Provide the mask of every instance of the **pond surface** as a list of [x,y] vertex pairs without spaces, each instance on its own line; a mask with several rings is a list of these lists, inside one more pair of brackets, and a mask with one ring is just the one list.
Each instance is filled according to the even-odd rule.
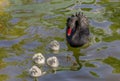
[[[36,81],[34,80],[41,81],[120,81],[120,0],[0,0],[0,81]],[[65,35],[66,20],[70,15],[80,11],[83,12],[89,19],[91,36],[90,43],[88,46],[84,46],[80,48],[73,48],[69,46],[66,42]],[[47,59],[50,56],[57,56],[60,62],[60,66],[58,70],[54,73],[50,71],[47,74],[36,79],[32,78],[28,73],[28,70],[35,64],[32,60],[33,55],[38,52],[42,53]],[[49,50],[48,45],[52,40],[56,40],[60,42],[61,47],[60,51],[56,54]],[[47,66],[43,66],[43,70],[51,70]]]

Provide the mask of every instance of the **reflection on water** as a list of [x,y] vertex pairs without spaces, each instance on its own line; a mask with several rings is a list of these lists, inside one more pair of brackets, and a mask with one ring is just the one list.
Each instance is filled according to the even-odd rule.
[[[49,81],[47,80],[62,81],[60,80],[67,81],[112,81],[114,80],[119,81],[120,79],[120,49],[119,51],[120,45],[120,22],[119,24],[120,18],[120,10],[119,6],[120,4],[119,0],[114,1],[108,0],[63,0],[65,1],[57,0],[0,0],[0,81],[34,81],[35,79],[29,76],[28,71],[30,67],[34,65],[32,58],[33,54],[40,52],[47,58],[51,56],[56,56],[60,62],[60,66],[57,70],[55,75],[50,68],[44,65],[43,70],[49,71],[47,74],[35,80]],[[91,38],[89,46],[88,45],[80,48],[73,48],[67,45],[65,38],[65,32],[66,18],[72,14],[79,11],[83,12],[89,19],[90,23]],[[52,40],[58,40],[61,46],[60,51],[56,54],[49,50],[48,45]]]

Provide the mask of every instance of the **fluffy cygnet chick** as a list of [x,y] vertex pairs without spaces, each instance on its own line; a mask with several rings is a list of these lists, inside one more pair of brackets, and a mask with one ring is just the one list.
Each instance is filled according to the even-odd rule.
[[47,64],[51,67],[54,68],[57,68],[59,66],[59,62],[57,58],[58,57],[53,56],[51,58],[50,56],[47,60]]
[[29,69],[29,72],[30,76],[34,77],[38,77],[42,76],[42,72],[41,69],[40,69],[36,66],[35,65],[33,66]]
[[36,53],[38,54],[34,54],[34,56],[32,58],[35,63],[39,65],[44,65],[45,63],[45,57],[40,53]]
[[58,41],[54,40],[53,41],[52,40],[49,46],[49,47],[51,50],[56,51],[60,49],[60,45]]

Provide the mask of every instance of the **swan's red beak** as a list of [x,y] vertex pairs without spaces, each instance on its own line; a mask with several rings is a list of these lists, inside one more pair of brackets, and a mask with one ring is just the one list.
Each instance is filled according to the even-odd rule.
[[67,35],[70,36],[72,31],[72,28],[69,27],[67,31]]

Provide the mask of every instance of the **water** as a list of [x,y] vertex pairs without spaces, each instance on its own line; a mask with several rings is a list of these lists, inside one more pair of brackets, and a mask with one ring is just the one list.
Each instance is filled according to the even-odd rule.
[[[37,80],[40,81],[96,81],[120,81],[120,49],[120,22],[119,24],[120,18],[120,1],[118,0],[113,1],[111,0],[103,1],[105,0],[63,0],[9,0],[0,0],[0,81],[36,81],[35,79],[29,76],[28,71],[34,64],[32,60],[33,54],[40,52],[47,58],[50,56],[57,56],[60,62],[60,66],[55,74],[51,72],[51,69],[46,66],[43,67],[43,70],[48,70],[49,72],[47,74],[36,79]],[[67,17],[74,13],[79,11],[83,12],[89,19],[90,25],[91,38],[89,46],[85,46],[80,48],[73,48],[69,46],[66,42],[65,37],[65,33],[66,21]],[[61,47],[60,51],[56,54],[48,49],[48,44],[54,39],[60,42]]]

